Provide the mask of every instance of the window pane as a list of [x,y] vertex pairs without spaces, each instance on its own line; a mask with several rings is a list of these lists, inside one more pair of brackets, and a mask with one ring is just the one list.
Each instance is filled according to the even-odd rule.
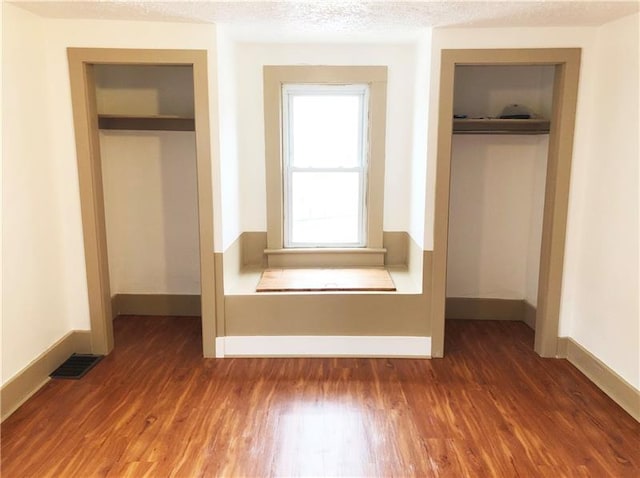
[[359,151],[361,114],[360,110],[361,96],[353,93],[353,95],[293,95],[291,106],[291,145],[290,158],[294,167],[314,167],[318,168],[339,167],[357,167],[360,163]]
[[359,210],[361,206],[359,198],[360,174],[356,172],[296,172],[292,174],[291,195],[292,216],[290,220],[291,232],[290,243],[295,244],[307,243],[320,245],[343,244],[359,244],[361,240],[360,235]]

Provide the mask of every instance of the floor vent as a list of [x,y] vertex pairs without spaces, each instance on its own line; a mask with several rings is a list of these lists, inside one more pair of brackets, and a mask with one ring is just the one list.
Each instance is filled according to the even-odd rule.
[[55,370],[50,375],[51,378],[71,379],[80,379],[94,366],[104,357],[99,355],[73,354]]

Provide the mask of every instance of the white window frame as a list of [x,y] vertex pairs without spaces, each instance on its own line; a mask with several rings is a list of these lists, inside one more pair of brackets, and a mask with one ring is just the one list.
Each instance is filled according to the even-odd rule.
[[[283,248],[352,248],[365,247],[367,243],[367,187],[368,165],[368,122],[369,88],[367,84],[334,85],[318,84],[283,84],[282,89],[283,177],[283,215],[284,227]],[[357,96],[359,101],[358,158],[358,165],[350,168],[338,167],[321,168],[315,167],[294,167],[292,159],[293,148],[292,127],[292,101],[295,96],[333,96],[343,95],[348,96]],[[292,228],[293,208],[292,198],[293,176],[294,172],[332,172],[339,173],[356,172],[359,176],[358,207],[358,241],[344,243],[294,242],[292,238],[293,234]]]
[[[264,126],[265,136],[265,162],[267,245],[265,253],[269,267],[318,267],[383,266],[386,251],[383,247],[384,172],[385,155],[387,66],[354,66],[264,65],[263,70]],[[366,180],[366,236],[366,244],[362,247],[285,247],[284,202],[284,182],[282,86],[286,84],[337,85],[365,84],[369,86],[368,106],[368,172]]]

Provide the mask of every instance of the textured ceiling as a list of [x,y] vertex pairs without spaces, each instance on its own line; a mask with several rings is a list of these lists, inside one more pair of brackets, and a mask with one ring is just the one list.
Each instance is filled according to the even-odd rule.
[[58,18],[108,19],[208,23],[278,27],[303,31],[378,31],[387,30],[400,31],[435,26],[509,27],[544,26],[590,26],[599,25],[639,11],[640,1],[571,1],[525,1],[521,0],[501,1],[383,1],[210,1],[121,1],[98,0],[94,1],[18,1],[11,2],[40,16]]

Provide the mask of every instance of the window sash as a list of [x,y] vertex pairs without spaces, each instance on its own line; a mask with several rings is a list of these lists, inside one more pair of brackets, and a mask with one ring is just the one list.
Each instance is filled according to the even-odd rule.
[[[367,246],[366,230],[367,203],[368,145],[368,111],[369,89],[367,84],[339,85],[286,84],[282,85],[282,121],[283,187],[283,202],[284,248],[354,248]],[[292,151],[293,138],[291,133],[293,125],[293,99],[297,96],[324,96],[357,96],[359,100],[358,123],[358,164],[354,167],[302,167],[293,165]],[[358,173],[358,209],[357,240],[352,242],[307,242],[293,241],[293,175],[300,172],[321,173]]]

